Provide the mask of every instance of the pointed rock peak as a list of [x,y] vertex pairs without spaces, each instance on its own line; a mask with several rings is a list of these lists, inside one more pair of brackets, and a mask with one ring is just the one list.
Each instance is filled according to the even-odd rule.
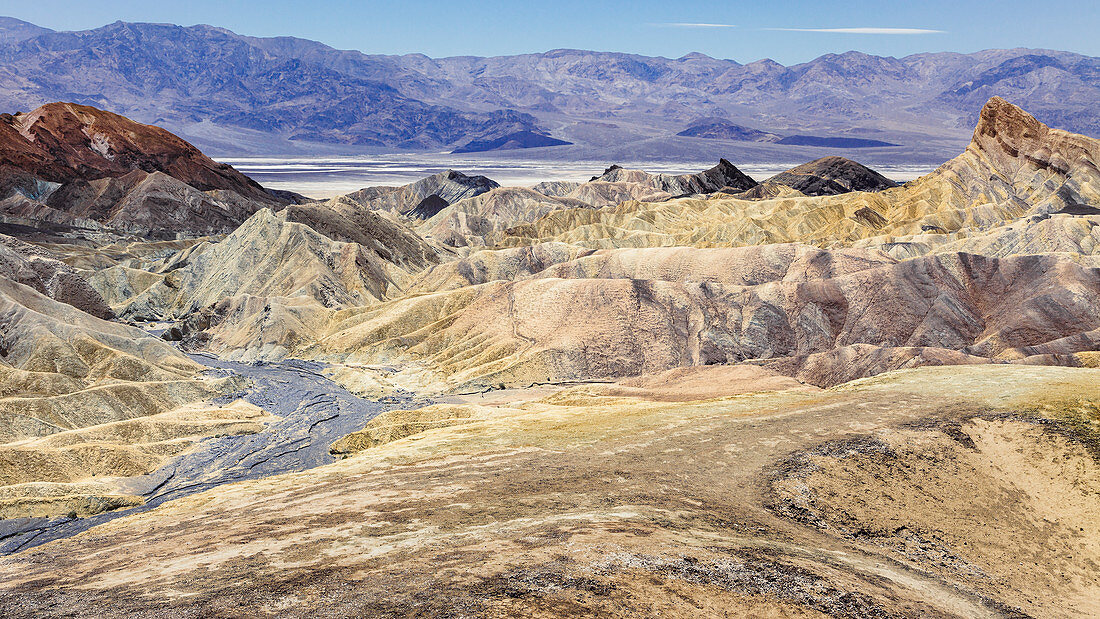
[[590,182],[601,180],[605,180],[613,173],[618,170],[623,170],[622,166],[617,164],[613,164],[606,169],[602,174],[594,176],[590,179]]
[[725,158],[720,158],[720,159],[717,165],[703,172],[703,174],[714,175],[719,175],[723,177],[737,177],[743,175],[743,174],[738,168]]
[[[1095,187],[1100,174],[1100,140],[1048,127],[1020,108],[998,97],[993,97],[983,107],[971,142],[964,154],[946,163],[941,169],[965,179],[961,186],[972,185],[997,186],[994,195],[1007,190],[1011,199],[1032,205],[1032,213],[1080,212],[1078,206],[1096,203],[1095,195],[1089,187]],[[1064,182],[1072,178],[1072,183]]]
[[980,142],[982,137],[998,137],[1004,140],[1017,140],[1037,137],[1042,133],[1047,130],[1047,126],[1019,107],[995,95],[982,108],[974,135],[974,142]]
[[[712,167],[710,171],[723,174],[724,175],[731,178],[739,178],[743,177],[748,178],[747,176],[728,160],[721,157],[718,163],[713,169]],[[756,184],[754,180],[752,184]]]
[[753,179],[739,170],[738,168],[725,158],[721,158],[718,165],[696,176],[703,184],[703,189],[698,193],[710,193],[728,187],[745,190],[755,187],[758,183]]

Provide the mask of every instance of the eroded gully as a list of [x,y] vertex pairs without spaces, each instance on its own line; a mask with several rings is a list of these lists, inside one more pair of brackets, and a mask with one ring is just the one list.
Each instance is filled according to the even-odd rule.
[[196,447],[149,474],[126,480],[126,491],[145,498],[143,505],[82,518],[21,518],[0,521],[0,555],[12,554],[53,540],[72,536],[114,519],[149,510],[165,502],[228,483],[305,470],[334,461],[328,450],[330,444],[342,436],[360,429],[372,418],[383,411],[409,407],[413,397],[404,395],[375,400],[358,397],[321,374],[324,364],[297,360],[257,364],[228,361],[202,353],[188,356],[207,367],[210,374],[217,376],[240,375],[250,380],[251,385],[242,391],[219,397],[214,403],[228,403],[242,398],[276,416],[260,433],[203,439]]

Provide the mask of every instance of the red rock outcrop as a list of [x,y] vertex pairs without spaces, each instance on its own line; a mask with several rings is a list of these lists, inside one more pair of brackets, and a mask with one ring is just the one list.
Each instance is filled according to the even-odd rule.
[[63,183],[75,180],[87,181],[124,175],[135,170],[150,172],[160,171],[202,191],[221,189],[231,190],[249,198],[270,201],[274,199],[260,185],[226,164],[215,162],[189,143],[164,129],[135,122],[125,117],[92,107],[62,102],[48,103],[26,114],[0,114],[0,167],[12,168],[50,182]]

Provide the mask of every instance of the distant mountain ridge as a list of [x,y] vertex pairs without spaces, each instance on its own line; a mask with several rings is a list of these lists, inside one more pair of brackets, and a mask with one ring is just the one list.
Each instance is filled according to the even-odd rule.
[[521,149],[528,148],[569,145],[572,143],[528,130],[524,130],[489,139],[475,139],[455,149],[453,153],[466,153]]
[[674,135],[701,118],[714,118],[780,135],[828,136],[916,146],[964,140],[986,98],[997,94],[1033,111],[1039,119],[1083,134],[1100,135],[1100,58],[1046,50],[989,50],[970,54],[928,53],[892,59],[855,52],[827,55],[790,67],[765,59],[745,64],[694,53],[677,59],[567,49],[518,56],[430,58],[424,55],[384,56],[337,50],[317,42],[289,37],[254,38],[213,27],[118,22],[87,31],[57,33],[9,18],[0,22],[0,109],[29,109],[51,100],[66,100],[107,109],[144,122],[160,124],[208,149],[230,150],[247,141],[291,148],[317,143],[332,148],[455,149],[471,143],[542,146],[540,135],[600,154],[614,147],[661,155],[687,143]]
[[682,137],[694,137],[708,139],[721,139],[741,141],[770,142],[777,143],[783,140],[782,136],[735,124],[721,118],[717,119],[704,119],[675,134]]
[[831,148],[866,148],[900,146],[890,142],[861,138],[800,135],[792,135],[780,139],[776,143],[781,144],[824,147]]
[[11,43],[18,42],[36,36],[52,32],[52,30],[35,25],[25,21],[9,17],[0,17],[0,42]]
[[877,140],[863,138],[798,135],[783,136],[731,123],[723,119],[705,119],[676,134],[681,137],[690,137],[708,139],[717,139],[747,142],[757,142],[805,146],[815,146],[833,148],[865,148],[898,146],[898,144]]

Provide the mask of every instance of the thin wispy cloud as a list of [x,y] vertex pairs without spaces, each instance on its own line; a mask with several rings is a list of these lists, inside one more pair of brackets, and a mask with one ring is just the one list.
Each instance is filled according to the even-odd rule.
[[897,35],[915,35],[936,34],[945,33],[946,31],[933,29],[913,28],[890,28],[868,27],[854,27],[850,28],[765,28],[764,30],[774,31],[797,32],[832,33],[849,34]]
[[672,23],[663,23],[655,24],[653,25],[664,27],[687,28],[737,28],[737,25],[733,24],[709,23],[696,23],[674,22]]

